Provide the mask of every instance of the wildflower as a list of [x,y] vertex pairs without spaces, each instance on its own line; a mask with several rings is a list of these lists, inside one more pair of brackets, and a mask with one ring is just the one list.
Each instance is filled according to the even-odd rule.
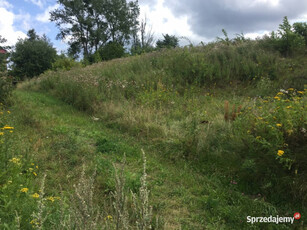
[[15,128],[13,127],[11,127],[6,125],[6,126],[3,127],[4,130],[10,130]]
[[293,88],[289,88],[288,91],[293,91],[295,89]]
[[263,120],[263,118],[262,117],[258,117],[259,120]]
[[39,198],[39,194],[37,193],[35,193],[31,196],[34,198]]
[[52,202],[56,201],[55,200],[54,197],[51,196],[46,199]]
[[33,170],[33,168],[29,168],[29,171],[32,172]]
[[292,106],[288,106],[285,108],[289,109],[293,107]]
[[111,220],[112,222],[113,218],[111,215],[107,215],[109,216],[105,217],[105,220]]
[[32,173],[34,174],[32,175],[37,176],[37,173],[35,172]]
[[277,154],[278,156],[282,156],[284,153],[284,151],[282,150],[278,150]]
[[304,92],[302,91],[296,91],[300,94],[304,94]]
[[274,99],[279,100],[280,100],[280,97],[276,96],[275,95]]
[[257,136],[256,139],[261,139],[261,136]]
[[282,124],[276,124],[277,127],[282,127]]
[[20,191],[20,192],[27,193],[28,192],[28,188],[22,188]]
[[9,161],[15,164],[18,164],[19,166],[20,162],[20,159],[18,158],[13,158],[10,160]]
[[249,134],[252,132],[249,130],[246,132]]
[[6,112],[9,114],[12,112],[8,111]]
[[12,129],[11,131],[8,132],[13,133]]
[[4,135],[4,132],[0,132],[0,136]]
[[30,224],[35,226],[34,227],[39,225],[39,223],[37,219],[33,219],[34,220],[30,221]]
[[277,95],[283,95],[283,92],[278,92]]

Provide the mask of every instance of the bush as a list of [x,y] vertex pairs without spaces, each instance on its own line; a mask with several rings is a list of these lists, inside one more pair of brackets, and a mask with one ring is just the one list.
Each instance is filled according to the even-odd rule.
[[55,61],[52,65],[52,70],[56,71],[61,70],[65,70],[67,71],[77,66],[81,66],[81,64],[77,62],[73,59],[65,56],[66,55],[61,55],[57,57]]
[[11,94],[13,87],[12,82],[12,78],[7,77],[5,76],[1,76],[0,74],[0,103],[6,103],[7,101],[7,100]]
[[108,44],[103,47],[98,51],[101,58],[101,59],[105,61],[123,57],[125,53],[125,51],[124,47],[120,44],[116,42],[109,42]]
[[[307,188],[303,183],[307,170],[307,159],[305,154],[307,139],[306,128],[306,112],[303,107],[306,102],[305,91],[297,91],[290,87],[288,90],[282,90],[273,98],[268,97],[260,100],[255,108],[250,108],[246,110],[245,115],[238,119],[234,124],[236,128],[236,135],[240,136],[246,148],[241,151],[242,155],[241,168],[238,173],[243,183],[251,192],[264,194],[272,199],[276,201],[281,200],[286,196],[289,200],[289,195],[296,200],[306,200]],[[287,191],[286,193],[280,191]]]

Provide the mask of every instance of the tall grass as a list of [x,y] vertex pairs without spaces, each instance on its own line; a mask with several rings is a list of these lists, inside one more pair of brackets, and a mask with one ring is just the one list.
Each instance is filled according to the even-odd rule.
[[[84,68],[75,68],[68,72],[48,72],[22,86],[50,93],[81,110],[86,111],[100,119],[110,128],[116,129],[152,143],[169,159],[175,160],[183,157],[189,160],[200,170],[225,175],[229,180],[238,182],[241,191],[252,196],[259,194],[266,199],[279,205],[283,200],[288,204],[293,201],[296,208],[304,206],[306,199],[305,163],[306,159],[302,151],[306,148],[306,112],[300,109],[306,104],[304,84],[297,84],[293,79],[301,79],[303,83],[307,73],[302,63],[306,63],[306,56],[284,59],[277,53],[263,49],[259,41],[248,41],[240,43],[227,45],[221,42],[212,43],[205,46],[168,50],[100,63]],[[277,99],[279,90],[289,91],[289,86],[296,95],[287,93]],[[279,150],[284,151],[285,155],[277,155]],[[281,123],[282,129],[275,125]],[[229,101],[226,107],[225,100]],[[302,198],[304,203],[299,204]]]

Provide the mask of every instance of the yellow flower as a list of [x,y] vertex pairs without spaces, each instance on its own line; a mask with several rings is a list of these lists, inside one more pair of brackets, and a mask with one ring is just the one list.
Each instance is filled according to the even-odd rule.
[[56,201],[55,200],[54,197],[51,196],[46,199],[52,202]]
[[31,196],[34,198],[39,198],[39,194],[37,193],[35,193]]
[[285,108],[289,109],[293,107],[292,106],[288,106]]
[[34,174],[32,175],[37,176],[37,173],[35,172],[32,173]]
[[281,99],[277,96],[275,96],[274,99],[279,100]]
[[256,139],[261,139],[261,136],[257,136]]
[[4,135],[4,132],[0,132],[0,136]]
[[277,95],[283,95],[283,93],[282,92],[278,92]]
[[302,91],[296,91],[300,94],[304,94],[304,92]]
[[282,124],[276,124],[277,127],[282,127]]
[[290,88],[287,90],[292,91],[294,90],[294,88]]
[[20,191],[20,192],[27,193],[28,192],[28,188],[22,188]]
[[3,129],[8,130],[14,129],[14,127],[11,127],[6,125],[6,126],[3,127]]
[[9,114],[12,112],[8,111],[6,112]]
[[114,218],[110,215],[109,214],[106,218],[105,216],[105,220],[109,220],[112,221],[113,219]]
[[19,166],[20,162],[20,159],[18,158],[13,158],[9,160],[11,162],[15,164],[18,164]]
[[282,150],[278,150],[277,154],[278,156],[282,156],[284,153],[284,151]]

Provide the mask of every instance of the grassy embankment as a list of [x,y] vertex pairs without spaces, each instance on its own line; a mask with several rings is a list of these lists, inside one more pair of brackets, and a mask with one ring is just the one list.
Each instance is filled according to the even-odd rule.
[[[294,212],[306,213],[306,193],[306,102],[305,91],[307,58],[303,56],[285,58],[261,48],[261,44],[253,42],[234,45],[212,44],[202,47],[164,51],[74,69],[68,72],[49,72],[20,86],[14,93],[15,104],[7,119],[14,124],[14,132],[5,134],[3,163],[10,169],[3,173],[1,200],[6,209],[1,213],[2,225],[18,224],[16,216],[20,217],[23,228],[40,227],[44,214],[50,213],[43,224],[44,228],[73,227],[79,214],[87,221],[95,222],[100,227],[114,225],[117,211],[110,205],[114,191],[120,191],[114,180],[115,173],[112,163],[118,165],[126,152],[126,189],[130,226],[134,225],[135,220],[142,220],[133,209],[129,189],[137,193],[141,185],[142,168],[141,147],[145,150],[147,158],[148,187],[151,192],[149,197],[155,217],[159,216],[159,229],[224,229],[262,229],[269,226],[259,224],[251,225],[246,222],[246,216],[293,216]],[[85,174],[90,176],[96,167],[93,198],[104,213],[98,220],[82,215],[82,205],[78,204],[80,197],[73,186],[78,180],[84,163],[88,169]],[[45,173],[45,197],[38,187]],[[286,229],[294,226],[271,224],[271,228]],[[296,224],[297,229],[303,224],[304,216]],[[29,188],[29,192],[22,192],[22,187]],[[39,197],[30,199],[35,192]],[[92,212],[97,212],[96,207],[91,207]],[[27,207],[16,205],[21,202]],[[84,191],[90,191],[90,186]]]

